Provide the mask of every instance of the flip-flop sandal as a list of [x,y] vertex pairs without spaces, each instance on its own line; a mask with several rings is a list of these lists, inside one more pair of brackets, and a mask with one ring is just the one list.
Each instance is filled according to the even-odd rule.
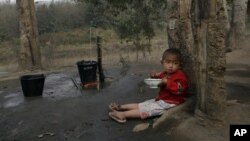
[[112,111],[117,110],[117,111],[121,110],[120,105],[116,103],[112,103],[109,105],[109,109]]
[[118,122],[119,123],[124,123],[128,120],[124,119],[120,119],[112,114],[113,113],[109,112],[109,117]]

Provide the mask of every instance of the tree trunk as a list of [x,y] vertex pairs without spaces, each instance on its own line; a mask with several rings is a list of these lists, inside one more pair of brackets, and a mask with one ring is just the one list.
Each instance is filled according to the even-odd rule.
[[189,66],[191,62],[192,64],[192,59],[190,55],[191,52],[193,52],[193,44],[194,44],[192,28],[190,11],[191,9],[192,0],[180,0],[176,1],[170,0],[168,2],[168,13],[167,17],[169,22],[167,29],[168,33],[168,37],[169,47],[172,48],[179,48],[182,52],[183,56],[182,60],[184,69],[188,72],[192,72],[193,71]]
[[232,14],[231,27],[229,35],[228,44],[229,48],[234,49],[241,48],[244,43],[246,35],[246,23],[247,5],[247,1],[249,0],[232,0]]
[[191,81],[191,86],[196,94],[197,99],[195,113],[196,117],[204,119],[212,119],[218,121],[222,121],[224,117],[223,113],[225,106],[226,99],[224,78],[225,66],[225,28],[227,21],[224,0],[168,0],[168,11],[167,15],[169,24],[168,28],[169,46],[171,47],[180,48],[185,60],[184,70]]
[[199,50],[196,55],[197,61],[195,66],[198,72],[196,84],[197,84],[197,99],[198,99],[195,112],[197,116],[214,120],[223,121],[224,117],[223,113],[225,109],[226,101],[225,87],[224,76],[226,64],[225,55],[225,29],[227,22],[226,14],[224,4],[223,5],[224,0],[207,0],[199,1],[195,0],[199,7],[197,6],[203,15],[199,15],[196,10],[195,16],[201,17],[195,19],[199,19],[200,25],[196,26],[194,29],[197,34],[195,48]]
[[17,0],[16,3],[19,16],[20,37],[20,43],[19,62],[19,69],[24,70],[41,69],[42,65],[41,64],[41,55],[38,42],[38,35],[37,22],[35,12],[34,0]]

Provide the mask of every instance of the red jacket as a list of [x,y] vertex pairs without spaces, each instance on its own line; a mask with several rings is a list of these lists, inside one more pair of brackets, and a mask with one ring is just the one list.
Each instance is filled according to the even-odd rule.
[[172,104],[176,104],[176,105],[180,104],[184,102],[184,98],[187,93],[188,83],[187,79],[184,73],[180,70],[179,70],[174,73],[170,75],[165,74],[167,73],[162,72],[159,76],[158,78],[168,77],[167,78],[167,84],[160,87],[160,90],[158,96],[154,99],[158,100],[162,100],[168,103]]

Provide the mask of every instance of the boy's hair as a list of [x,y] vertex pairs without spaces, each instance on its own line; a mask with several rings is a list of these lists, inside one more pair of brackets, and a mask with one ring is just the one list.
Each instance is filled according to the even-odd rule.
[[178,58],[181,63],[182,61],[181,60],[182,56],[181,58],[181,53],[179,49],[175,48],[168,48],[170,49],[166,49],[163,54],[162,57],[162,61],[166,58],[167,54],[169,54],[176,55]]

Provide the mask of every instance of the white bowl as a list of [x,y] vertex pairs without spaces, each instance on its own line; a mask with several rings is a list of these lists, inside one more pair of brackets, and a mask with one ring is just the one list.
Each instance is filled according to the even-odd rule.
[[158,88],[158,84],[162,81],[161,79],[147,78],[145,79],[144,80],[145,84],[146,84],[151,88]]

